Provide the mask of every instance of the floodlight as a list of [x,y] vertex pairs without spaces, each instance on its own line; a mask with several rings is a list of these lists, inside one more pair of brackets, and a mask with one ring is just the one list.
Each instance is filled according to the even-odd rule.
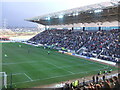
[[60,15],[59,18],[63,18],[63,15]]
[[94,11],[95,13],[99,13],[103,11],[104,10],[99,9]]
[[77,16],[79,14],[77,13],[73,13],[73,16]]
[[46,20],[50,20],[50,17],[47,17]]
[[75,14],[77,13],[73,13],[73,16],[77,15]]
[[78,13],[78,11],[76,14],[77,17]]
[[89,13],[93,13],[93,11],[89,11]]

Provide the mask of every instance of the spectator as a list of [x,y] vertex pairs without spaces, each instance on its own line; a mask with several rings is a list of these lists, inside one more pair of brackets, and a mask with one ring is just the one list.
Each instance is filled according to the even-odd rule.
[[[74,51],[79,54],[89,57],[94,57],[105,60],[115,62],[119,62],[120,55],[119,54],[120,48],[119,38],[120,34],[119,29],[115,29],[117,30],[103,31],[105,30],[99,31],[93,31],[95,32],[87,31],[80,31],[64,30],[47,30],[40,33],[35,36],[28,41],[34,42],[38,44],[41,44],[51,46],[55,48],[64,48],[66,50],[70,50]],[[83,46],[85,48],[81,53],[81,50],[80,50]]]
[[113,89],[120,90],[120,82],[119,84],[118,79],[115,75],[113,78],[114,82],[114,84],[115,84]]
[[105,73],[102,78],[103,78],[103,81],[105,81]]

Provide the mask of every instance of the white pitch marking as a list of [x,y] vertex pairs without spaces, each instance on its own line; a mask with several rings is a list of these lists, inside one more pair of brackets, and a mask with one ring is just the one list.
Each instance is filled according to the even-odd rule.
[[[63,75],[50,77],[41,79],[37,79],[31,81],[34,81],[45,80],[54,78],[67,76],[74,75],[72,74],[66,74],[68,75]],[[86,73],[86,74],[92,71],[85,71],[87,72],[83,72],[73,73],[75,74]],[[24,82],[18,82],[12,84],[22,83],[31,82],[29,81],[22,81]],[[91,70],[93,71],[97,71],[101,69],[95,69],[97,70]]]
[[19,75],[24,73],[14,73],[11,75]]
[[62,69],[68,72],[72,74],[74,74],[74,73],[68,70],[63,69],[64,68],[59,67],[56,65],[49,62],[45,62],[56,67],[60,69]]
[[42,61],[31,61],[27,62],[23,62],[13,63],[1,63],[4,65],[16,64],[20,64],[27,63],[33,63],[40,62],[44,62]]
[[26,77],[27,77],[31,80],[29,81],[34,81],[25,73],[24,73]]

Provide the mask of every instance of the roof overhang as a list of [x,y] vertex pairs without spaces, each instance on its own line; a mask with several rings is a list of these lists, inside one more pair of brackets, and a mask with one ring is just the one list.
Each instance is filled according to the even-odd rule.
[[120,10],[119,7],[120,3],[117,1],[112,1],[110,2],[105,2],[97,4],[85,6],[83,7],[75,8],[67,10],[56,12],[48,14],[35,17],[28,19],[25,20],[37,23],[44,25],[63,25],[67,24],[80,23],[85,23],[87,22],[88,23],[101,21],[100,22],[108,21],[117,20],[119,15],[120,15],[120,13],[118,11]]

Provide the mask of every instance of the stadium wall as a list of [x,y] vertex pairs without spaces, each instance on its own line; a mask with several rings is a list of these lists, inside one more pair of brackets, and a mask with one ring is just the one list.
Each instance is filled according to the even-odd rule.
[[115,66],[117,64],[114,62],[108,61],[95,58],[91,57],[84,56],[73,53],[63,51],[59,50],[60,53],[65,53],[66,54],[75,56],[84,58],[89,59],[100,62],[108,64]]
[[95,58],[84,56],[72,53],[72,55],[85,58],[88,59],[90,59],[95,61],[102,62],[107,64],[114,65],[115,67],[116,63],[114,62],[108,61]]

